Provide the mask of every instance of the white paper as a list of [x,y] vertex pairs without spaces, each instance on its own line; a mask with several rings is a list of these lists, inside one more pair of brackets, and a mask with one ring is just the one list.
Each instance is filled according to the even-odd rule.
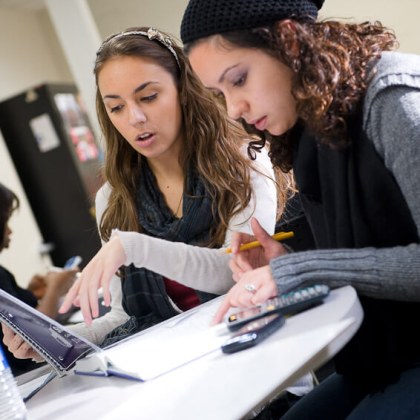
[[193,310],[160,324],[158,328],[146,330],[112,346],[99,354],[92,354],[76,363],[76,372],[87,372],[95,366],[95,360],[98,356],[103,360],[98,362],[98,367],[103,364],[104,357],[117,368],[129,373],[144,380],[148,380],[170,371],[198,358],[215,351],[221,351],[220,347],[226,341],[227,336],[220,335],[220,329],[209,326],[219,305],[212,304],[206,308],[201,307],[200,311]]

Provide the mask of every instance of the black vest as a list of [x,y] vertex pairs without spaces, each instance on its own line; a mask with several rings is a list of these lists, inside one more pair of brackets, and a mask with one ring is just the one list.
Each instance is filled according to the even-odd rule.
[[[314,138],[304,132],[296,143],[294,153],[294,171],[304,209],[318,248],[325,249],[402,246],[419,241],[416,228],[406,202],[392,174],[386,167],[362,129],[361,113],[349,123],[352,145],[340,151],[318,144]],[[358,332],[343,350],[337,354],[335,361],[337,372],[348,375],[369,386],[381,386],[396,379],[400,371],[420,361],[420,348],[415,327],[420,317],[420,303],[412,303],[375,299],[359,296],[364,312],[364,320]]]

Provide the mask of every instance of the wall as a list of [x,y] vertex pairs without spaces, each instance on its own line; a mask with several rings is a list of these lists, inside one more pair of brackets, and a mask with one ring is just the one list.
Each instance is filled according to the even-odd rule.
[[[0,8],[0,54],[2,61],[0,68],[0,101],[38,83],[49,82],[71,82],[73,79],[46,11],[26,12]],[[102,38],[131,26],[153,25],[179,38],[179,26],[187,0],[86,0],[89,6]],[[39,258],[39,246],[42,240],[9,155],[0,133],[0,181],[12,188],[22,200],[22,208],[12,221],[14,231],[12,247],[0,254],[0,262],[12,270],[21,284],[25,284],[31,275],[35,272],[44,270],[45,262]],[[327,0],[319,17],[326,18],[341,18],[359,21],[366,20],[379,20],[386,25],[393,28],[400,40],[400,50],[420,54],[420,26],[417,21],[420,14],[420,2],[416,0],[401,0],[397,3],[380,0],[354,0],[350,2]]]
[[336,18],[346,20],[351,20],[360,22],[368,20],[373,21],[377,20],[394,30],[400,42],[400,50],[406,52],[420,54],[420,26],[418,20],[420,13],[420,2],[417,0],[400,0],[398,3],[389,1],[377,0],[354,0],[350,1],[332,0],[326,0],[320,14],[320,18]]
[[[10,97],[30,87],[47,81],[52,82],[72,82],[72,76],[69,71],[47,15],[45,12],[32,13],[1,9],[0,14],[0,54],[3,58],[0,68],[0,100]],[[43,272],[46,265],[51,264],[49,258],[42,259],[39,252],[42,238],[3,139],[0,133],[0,181],[14,191],[19,197],[21,201],[21,206],[10,221],[13,232],[11,247],[0,254],[0,263],[4,265],[14,273],[19,283],[26,284],[35,272]]]
[[97,25],[99,31],[103,38],[113,33],[118,32],[130,26],[155,26],[159,29],[169,32],[175,37],[179,38],[179,28],[184,10],[189,0],[122,0],[118,1],[112,0],[87,0]]

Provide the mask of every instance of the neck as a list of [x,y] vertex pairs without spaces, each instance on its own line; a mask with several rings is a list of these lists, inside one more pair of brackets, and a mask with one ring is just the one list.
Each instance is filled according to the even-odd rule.
[[184,171],[177,160],[171,159],[172,160],[158,161],[148,161],[149,166],[156,178],[160,187],[162,186],[176,184],[180,182],[183,183],[184,177]]
[[164,161],[160,160],[151,162],[149,159],[149,166],[154,174],[159,188],[165,199],[167,205],[177,218],[182,216],[182,200],[184,188],[184,182],[185,176],[183,168],[180,165],[177,159],[172,159]]

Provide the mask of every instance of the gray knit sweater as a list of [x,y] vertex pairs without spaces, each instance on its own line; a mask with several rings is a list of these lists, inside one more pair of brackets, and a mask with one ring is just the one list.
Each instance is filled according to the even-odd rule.
[[[383,54],[377,68],[377,72],[369,86],[365,96],[363,112],[363,123],[367,136],[383,159],[385,165],[394,176],[408,205],[420,235],[420,56],[391,52]],[[409,301],[420,301],[420,243],[389,248],[377,248],[321,250],[292,253],[272,260],[270,264],[273,276],[281,293],[298,286],[316,282],[327,284],[333,288],[351,284],[360,294],[376,298]]]

